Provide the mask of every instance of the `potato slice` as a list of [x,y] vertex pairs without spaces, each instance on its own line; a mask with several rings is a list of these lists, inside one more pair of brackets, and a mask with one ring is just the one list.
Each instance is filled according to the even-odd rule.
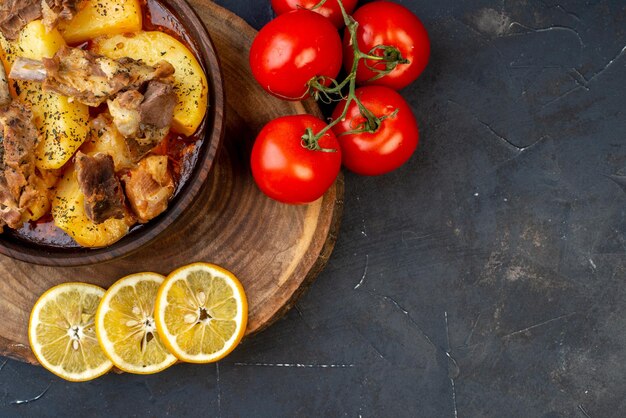
[[69,235],[80,245],[86,247],[101,247],[111,245],[126,235],[133,222],[129,214],[125,219],[109,219],[100,224],[93,223],[87,216],[84,209],[84,195],[80,189],[73,167],[66,171],[65,175],[56,186],[56,194],[52,204],[52,215],[56,226],[63,230]]
[[59,26],[59,30],[65,40],[68,44],[75,44],[87,41],[100,36],[140,31],[142,27],[142,15],[140,3],[136,0],[87,0],[71,21],[67,22],[61,22]]
[[96,53],[115,59],[126,57],[142,60],[149,65],[154,65],[160,61],[165,60],[174,66],[175,70],[174,78],[175,82],[174,89],[178,98],[178,103],[175,109],[172,130],[190,137],[198,128],[206,114],[208,95],[208,85],[205,73],[193,54],[188,48],[176,39],[166,33],[153,31],[145,31],[130,35],[117,35],[98,39],[94,41],[94,49]]
[[[41,169],[57,169],[63,166],[72,156],[85,140],[89,131],[89,111],[87,106],[76,102],[70,102],[68,98],[55,93],[43,92],[40,83],[34,82],[20,81],[14,83],[13,87],[19,99],[31,105],[35,123],[40,133],[42,139],[37,150],[37,167]],[[16,57],[22,57],[39,60],[52,57],[65,43],[59,32],[55,29],[47,33],[41,19],[29,23],[21,32],[17,40],[11,43],[6,53],[6,60],[8,64],[12,64]]]
[[69,102],[67,97],[52,93],[35,93],[42,91],[35,88],[26,91],[33,95],[27,98],[20,94],[23,99],[31,102],[35,123],[39,129],[43,138],[37,149],[37,167],[41,169],[57,169],[62,167],[73,155],[86,139],[88,132],[89,111],[87,106],[74,102]]
[[16,56],[39,60],[43,58],[51,58],[59,49],[65,45],[65,41],[58,31],[54,30],[47,32],[41,20],[37,20],[31,22],[23,28],[15,42],[15,47],[13,51]]
[[104,153],[109,155],[113,158],[115,172],[125,169],[129,169],[135,167],[126,140],[118,131],[108,115],[103,114],[94,119],[91,124],[91,129],[89,137],[81,147],[81,151],[86,154],[91,155],[98,153]]
[[0,57],[5,65],[5,68],[8,64],[7,59],[7,55],[10,53],[11,47],[10,41],[7,40],[1,32],[0,33]]
[[[2,33],[0,33],[0,65],[2,65],[6,75],[7,75],[7,78],[11,68],[11,65],[8,60],[9,58],[9,52],[11,52],[11,45],[9,41],[4,37]],[[9,87],[11,95],[14,99],[17,96],[15,90],[14,85],[13,87],[14,82],[9,82]]]

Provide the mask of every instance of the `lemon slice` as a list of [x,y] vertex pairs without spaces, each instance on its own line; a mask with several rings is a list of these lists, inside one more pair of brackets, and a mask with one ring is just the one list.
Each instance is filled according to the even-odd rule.
[[248,312],[247,300],[242,285],[232,273],[216,265],[205,263],[195,263],[178,269],[171,273],[159,289],[155,307],[155,318],[158,331],[169,350],[181,360],[193,363],[205,363],[217,361],[229,354],[239,343],[246,329]]
[[66,283],[54,287],[45,292],[34,305],[31,313],[28,332],[30,344],[34,354],[41,365],[56,375],[70,381],[87,381],[103,375],[112,368],[112,364],[100,347],[96,338],[94,319],[98,305],[105,292],[102,288],[93,285],[82,283]]
[[96,331],[101,347],[115,366],[126,372],[140,374],[151,374],[164,370],[176,362],[177,358],[168,352],[157,333],[154,322],[154,303],[159,287],[166,277],[155,273],[139,273],[122,278],[112,285],[103,297],[96,314]]

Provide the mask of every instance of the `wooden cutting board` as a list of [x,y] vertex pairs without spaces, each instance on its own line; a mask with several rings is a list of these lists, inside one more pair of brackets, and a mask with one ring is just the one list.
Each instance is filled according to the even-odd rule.
[[235,273],[243,283],[249,299],[249,320],[247,334],[256,332],[266,327],[285,313],[324,267],[334,246],[341,216],[343,193],[343,178],[339,179],[323,198],[309,206],[294,206],[279,204],[267,198],[258,191],[250,174],[249,153],[255,136],[265,123],[278,116],[305,112],[320,114],[315,102],[293,103],[273,99],[257,86],[249,70],[248,51],[256,32],[239,17],[207,0],[189,0],[205,23],[216,46],[223,70],[227,102],[226,109],[226,132],[223,146],[207,184],[192,207],[170,230],[174,232],[159,239],[131,256],[104,264],[74,268],[59,268],[36,266],[0,256],[0,354],[36,364],[28,344],[27,329],[30,310],[39,296],[50,287],[67,281],[82,281],[108,287],[119,278],[134,272],[153,271],[166,274],[177,267],[195,261],[209,261],[221,265]]

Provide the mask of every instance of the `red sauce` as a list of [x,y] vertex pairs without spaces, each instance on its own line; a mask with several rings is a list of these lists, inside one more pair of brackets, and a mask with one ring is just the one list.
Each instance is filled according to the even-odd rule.
[[[188,137],[171,132],[151,153],[159,155],[167,155],[172,175],[176,184],[175,196],[187,181],[195,164],[199,147],[202,141],[201,133],[204,129],[204,120],[194,136]],[[155,0],[140,0],[142,7],[143,16],[142,29],[146,31],[162,31],[174,37],[180,41],[192,51],[198,60],[202,64],[199,51],[185,27],[171,11],[164,5]],[[7,229],[5,233],[13,234],[24,240],[49,246],[69,248],[79,246],[72,238],[54,224],[50,212],[37,221],[26,223],[20,230],[12,231]],[[90,108],[90,115],[94,117],[107,110],[106,104],[96,108]],[[91,49],[91,41],[72,46],[84,49]],[[144,226],[139,224],[130,229],[133,230]],[[66,164],[73,164],[73,158]]]
[[200,55],[192,39],[187,32],[185,28],[181,23],[166,6],[154,0],[139,0],[142,6],[143,16],[143,29],[146,31],[162,31],[176,38],[188,47],[193,52],[196,57]]

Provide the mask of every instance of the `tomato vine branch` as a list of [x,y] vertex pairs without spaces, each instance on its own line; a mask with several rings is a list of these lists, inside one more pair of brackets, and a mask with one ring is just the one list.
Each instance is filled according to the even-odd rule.
[[310,9],[311,10],[315,10],[321,7],[325,4],[327,0],[321,0],[321,1]]
[[[359,24],[347,12],[341,0],[337,0],[350,38],[350,43],[354,56],[352,67],[347,77],[340,83],[333,79],[326,77],[315,77],[309,81],[309,92],[317,100],[327,103],[342,101],[343,110],[340,116],[329,123],[326,127],[316,134],[309,128],[302,137],[302,146],[308,149],[327,152],[336,152],[336,150],[321,148],[318,141],[335,126],[345,119],[352,102],[356,104],[365,121],[353,130],[341,134],[344,135],[358,133],[373,133],[377,131],[384,120],[396,116],[400,109],[396,109],[391,114],[379,117],[365,107],[356,95],[356,75],[360,61],[365,60],[365,66],[377,74],[370,81],[379,79],[392,72],[401,64],[410,64],[409,60],[403,57],[401,52],[396,46],[379,45],[371,49],[368,53],[364,53],[359,47],[357,33]],[[323,6],[327,0],[322,0],[310,10],[314,10]],[[377,51],[382,51],[382,55],[375,55]],[[342,93],[347,86],[348,93]],[[384,69],[379,67],[384,64]]]

